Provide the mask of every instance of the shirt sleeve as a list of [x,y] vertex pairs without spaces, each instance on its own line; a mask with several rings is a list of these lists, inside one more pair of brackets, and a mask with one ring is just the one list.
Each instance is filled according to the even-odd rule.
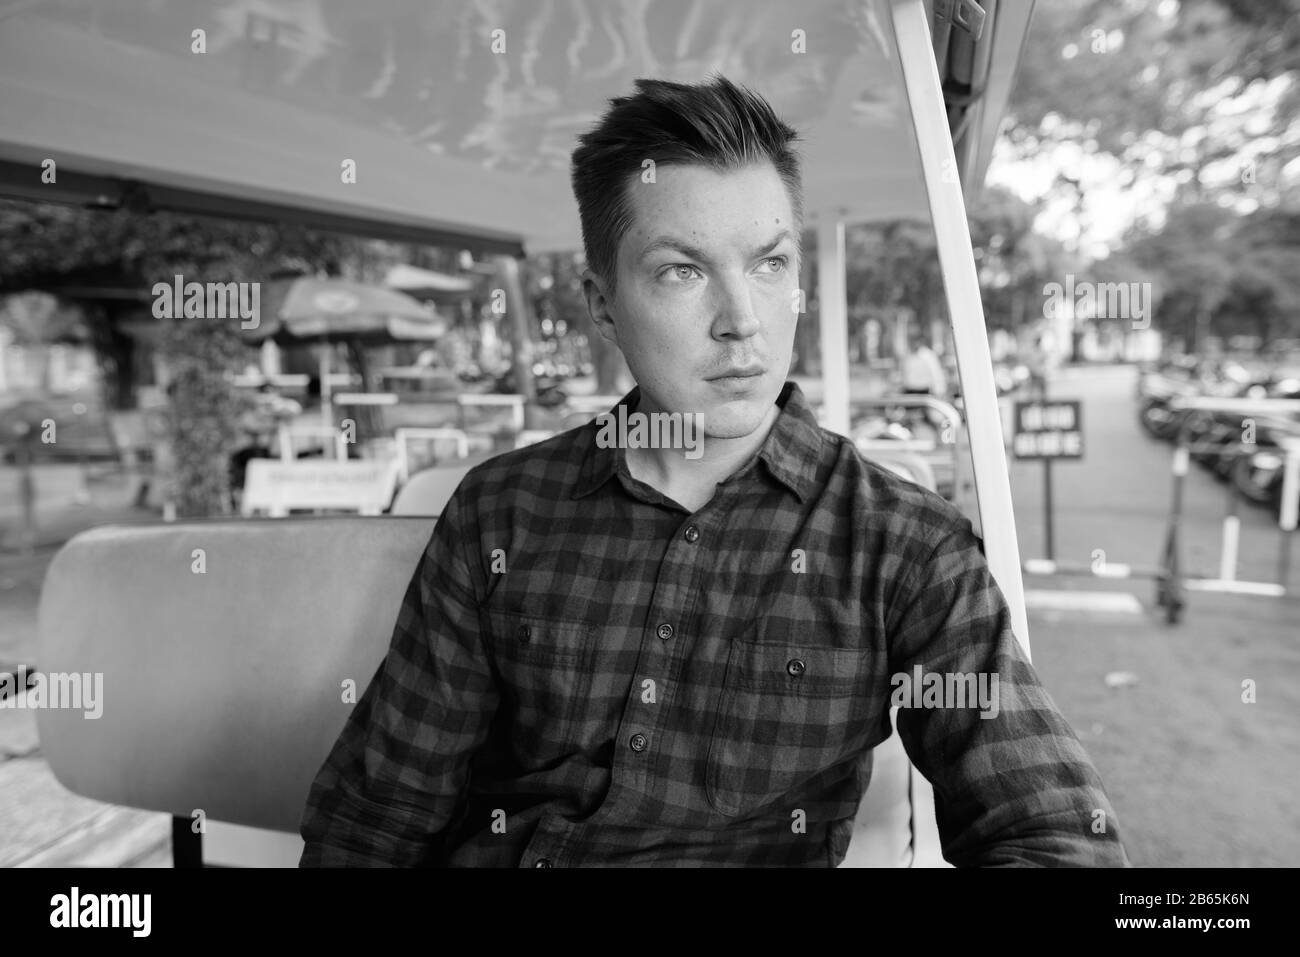
[[441,835],[455,815],[467,777],[470,760],[486,738],[499,701],[497,685],[481,643],[478,611],[454,498],[439,519],[406,590],[386,657],[355,707],[310,790],[300,827],[305,847],[299,866],[411,866],[436,863]]
[[891,701],[898,705],[896,729],[913,763],[934,786],[936,815],[944,857],[955,866],[1129,866],[1114,814],[1094,765],[1041,683],[1013,633],[1008,605],[992,576],[970,522],[962,516],[960,527],[946,536],[912,575],[890,642]]

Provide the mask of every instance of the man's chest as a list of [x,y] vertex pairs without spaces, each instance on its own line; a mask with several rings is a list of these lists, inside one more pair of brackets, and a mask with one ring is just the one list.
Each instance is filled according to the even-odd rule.
[[687,515],[663,510],[647,510],[638,516],[621,516],[615,534],[595,534],[583,525],[512,536],[484,544],[487,589],[480,606],[491,623],[512,617],[581,625],[602,631],[605,646],[624,652],[639,649],[651,634],[666,643],[725,646],[729,641],[799,641],[822,647],[866,652],[878,645],[890,593],[881,546],[826,530],[825,523],[801,521],[794,514],[763,527],[723,513]]
[[484,642],[504,692],[516,762],[524,768],[545,768],[576,753],[603,754],[611,742],[626,776],[652,770],[706,783],[712,805],[723,814],[739,813],[760,797],[821,772],[884,737],[890,685],[881,599],[862,557],[847,556],[847,545],[799,523],[758,531],[697,515],[628,527],[623,535],[570,541],[549,534],[550,546],[501,548],[498,575],[481,607]]

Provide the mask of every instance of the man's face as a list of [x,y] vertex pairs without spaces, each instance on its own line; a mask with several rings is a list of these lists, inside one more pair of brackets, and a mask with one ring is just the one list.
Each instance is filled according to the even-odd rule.
[[741,438],[762,425],[788,374],[797,317],[795,296],[799,270],[797,239],[790,198],[773,165],[768,163],[720,173],[701,166],[659,166],[654,184],[634,178],[628,186],[634,222],[619,246],[617,296],[611,301],[592,273],[586,287],[590,311],[602,334],[619,345],[642,392],[641,411],[693,412],[702,415],[705,434],[717,438]]

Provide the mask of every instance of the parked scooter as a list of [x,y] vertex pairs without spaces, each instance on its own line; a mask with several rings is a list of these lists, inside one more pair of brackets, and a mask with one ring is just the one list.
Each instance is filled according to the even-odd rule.
[[[1300,441],[1300,414],[1253,417],[1253,444],[1246,446],[1233,463],[1230,475],[1235,486],[1248,501],[1280,510],[1286,458],[1286,446]],[[1267,395],[1271,398],[1300,399],[1300,379],[1288,377],[1270,380],[1267,384]]]
[[[1153,437],[1168,441],[1182,437],[1198,448],[1192,455],[1197,461],[1213,466],[1221,460],[1215,448],[1241,441],[1240,414],[1203,410],[1174,408],[1170,402],[1175,398],[1210,396],[1237,398],[1257,398],[1276,395],[1272,380],[1256,376],[1238,362],[1197,362],[1191,365],[1185,357],[1180,360],[1172,360],[1153,370],[1145,370],[1139,380],[1139,423]],[[1230,461],[1223,474],[1230,470]]]
[[[1231,478],[1240,459],[1257,451],[1259,443],[1258,432],[1262,424],[1267,423],[1275,436],[1292,425],[1286,417],[1252,415],[1239,411],[1229,412],[1209,412],[1203,421],[1188,429],[1197,445],[1192,457],[1225,482]],[[1265,377],[1251,382],[1238,389],[1235,397],[1254,399],[1292,399],[1300,397],[1300,380]]]
[[1234,464],[1232,478],[1234,485],[1248,501],[1258,505],[1269,505],[1279,498],[1285,458],[1276,445],[1270,443],[1250,454],[1243,456]]
[[1148,434],[1160,440],[1172,440],[1176,438],[1185,421],[1191,415],[1191,411],[1171,408],[1170,400],[1175,397],[1192,397],[1201,393],[1194,385],[1162,376],[1153,376],[1142,383],[1138,412],[1139,423]]

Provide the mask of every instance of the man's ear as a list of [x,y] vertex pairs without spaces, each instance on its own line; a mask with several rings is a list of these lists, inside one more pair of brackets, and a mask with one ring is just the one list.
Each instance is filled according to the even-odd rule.
[[589,267],[582,272],[581,280],[589,317],[602,337],[613,344],[618,345],[618,332],[611,310],[611,300],[606,291],[606,283]]

